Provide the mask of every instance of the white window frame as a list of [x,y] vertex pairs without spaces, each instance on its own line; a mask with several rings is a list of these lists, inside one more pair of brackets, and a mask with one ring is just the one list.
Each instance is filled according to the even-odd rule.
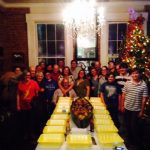
[[[54,56],[38,56],[38,55],[37,53],[38,60],[41,59],[41,60],[46,59],[58,59],[56,60],[60,59],[64,59],[65,61],[65,55],[63,56],[56,56],[58,55]],[[37,25],[40,24],[51,25],[55,25],[55,29],[57,24],[55,23],[50,23],[44,22],[42,23],[37,23],[36,26],[36,32],[37,30]],[[55,41],[55,45],[56,43],[56,41],[63,41],[64,43],[64,48],[65,46],[65,39],[61,40],[56,40],[56,37],[55,37],[55,40],[49,40],[51,41]],[[56,36],[56,28],[55,30],[55,36]],[[48,42],[48,39],[44,40],[47,42]],[[37,38],[37,43],[38,41],[38,36]],[[46,47],[46,52],[48,50]],[[65,48],[64,50],[64,55],[65,53]],[[65,32],[65,30],[63,31]],[[46,33],[47,35],[47,32]],[[64,34],[65,34],[66,33],[64,33]],[[56,50],[56,52],[57,52],[57,51]]]
[[[115,53],[115,54],[109,54],[109,41],[111,41],[111,40],[109,40],[109,37],[108,37],[108,60],[114,60],[114,59],[118,58],[119,55],[118,55],[118,53]],[[109,29],[109,26],[110,24],[116,24],[117,25],[117,37],[118,37],[118,26],[119,24],[127,24],[128,22],[115,22],[113,21],[113,22],[108,22],[108,29]],[[121,41],[117,39],[115,40],[114,41]],[[117,51],[119,49],[119,47],[117,47]],[[109,30],[108,30],[108,34],[109,34]],[[123,40],[123,39],[122,39]],[[113,40],[112,41],[113,41]]]
[[[61,14],[57,13],[53,13],[49,14],[26,14],[27,29],[28,41],[28,52],[29,66],[36,66],[38,63],[38,51],[37,34],[37,23],[41,23],[45,22],[51,24],[62,24],[62,18]],[[68,36],[67,35],[68,30],[65,30],[65,64],[68,65],[69,65],[73,57],[73,39],[72,39]]]

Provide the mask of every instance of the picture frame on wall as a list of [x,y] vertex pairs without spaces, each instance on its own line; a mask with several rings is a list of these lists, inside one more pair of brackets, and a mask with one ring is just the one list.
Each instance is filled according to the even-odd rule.
[[24,53],[22,52],[14,52],[12,55],[12,62],[18,64],[23,64],[25,60],[24,61],[25,57],[24,59]]

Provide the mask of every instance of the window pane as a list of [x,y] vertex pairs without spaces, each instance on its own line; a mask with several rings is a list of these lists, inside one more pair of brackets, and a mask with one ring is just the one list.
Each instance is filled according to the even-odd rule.
[[117,40],[117,24],[110,24],[109,27],[109,40]]
[[50,42],[49,40],[48,45],[48,56],[55,56],[56,54],[55,42]]
[[46,42],[44,41],[39,41],[38,44],[38,55],[39,57],[44,56],[46,56]]
[[37,27],[38,32],[37,30],[38,33],[38,40],[46,40],[46,25],[44,24],[38,24]]
[[58,41],[57,44],[57,56],[64,56],[65,54],[64,41]]
[[118,41],[118,47],[119,49],[122,43],[122,41]]
[[55,40],[55,25],[51,24],[52,25],[47,25],[47,39],[50,40]]
[[124,24],[118,24],[118,40],[123,40],[124,35],[125,36],[127,30],[127,26],[124,22]]
[[117,52],[117,42],[115,41],[109,41],[109,51],[108,49],[109,53],[110,54],[116,54]]
[[64,40],[64,25],[58,24],[56,26],[56,40]]

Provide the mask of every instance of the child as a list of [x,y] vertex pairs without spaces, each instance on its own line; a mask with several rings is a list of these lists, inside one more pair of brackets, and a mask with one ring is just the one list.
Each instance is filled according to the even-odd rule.
[[132,77],[131,81],[127,81],[123,89],[122,100],[122,105],[121,109],[125,116],[125,123],[127,131],[127,136],[130,143],[137,146],[138,144],[139,148],[141,146],[140,137],[140,133],[139,118],[141,118],[144,114],[145,103],[148,97],[148,89],[146,83],[142,80],[140,78],[141,75],[139,70],[136,68],[131,71],[131,77]]
[[114,121],[115,125],[119,128],[118,112],[120,102],[121,98],[121,89],[119,85],[115,82],[115,75],[113,73],[109,73],[108,76],[108,81],[103,84],[102,85],[100,91],[100,95],[102,100],[105,104],[108,110],[109,111],[113,121]]

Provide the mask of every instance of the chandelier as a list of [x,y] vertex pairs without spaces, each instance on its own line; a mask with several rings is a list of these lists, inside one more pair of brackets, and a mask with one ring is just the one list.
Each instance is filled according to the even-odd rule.
[[79,37],[81,35],[85,37],[89,36],[94,37],[97,33],[100,37],[101,28],[104,23],[105,19],[104,18],[104,9],[105,8],[101,7],[98,9],[96,8],[96,4],[95,0],[74,0],[64,11],[63,16],[63,20],[64,24],[68,31],[70,33],[73,38]]

